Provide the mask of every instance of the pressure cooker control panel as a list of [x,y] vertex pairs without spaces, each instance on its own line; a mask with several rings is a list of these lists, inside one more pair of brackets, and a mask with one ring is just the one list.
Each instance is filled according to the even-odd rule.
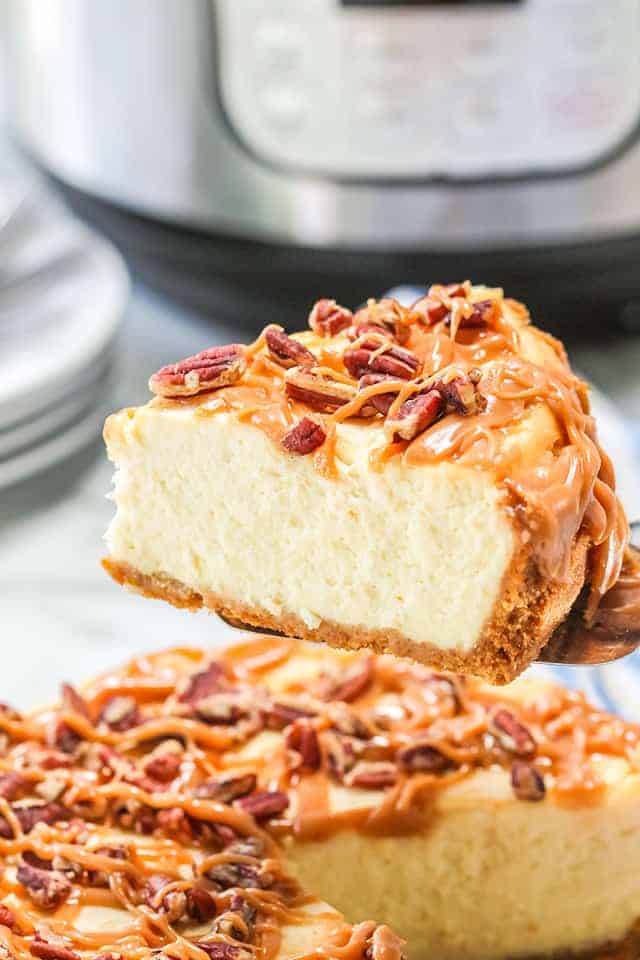
[[562,172],[591,167],[621,146],[640,124],[640,0],[430,0],[268,0],[214,0],[216,13],[220,94],[230,124],[246,147],[265,161],[295,170],[348,178],[486,178]]

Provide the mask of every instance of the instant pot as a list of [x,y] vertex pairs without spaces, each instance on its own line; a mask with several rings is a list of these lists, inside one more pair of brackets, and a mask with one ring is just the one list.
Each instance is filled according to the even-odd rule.
[[335,296],[352,304],[393,284],[469,278],[499,284],[533,304],[544,323],[572,329],[637,324],[640,311],[640,0],[456,0],[161,0],[8,0],[11,118],[18,139],[64,188],[73,203],[115,237],[144,276],[169,291],[225,317],[243,316],[258,327],[268,320],[296,321],[317,296]]

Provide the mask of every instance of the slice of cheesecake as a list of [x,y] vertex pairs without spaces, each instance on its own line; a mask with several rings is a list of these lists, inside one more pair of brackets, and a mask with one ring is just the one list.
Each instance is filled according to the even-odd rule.
[[[391,929],[406,937],[409,960],[510,960],[570,957],[574,960],[634,960],[640,952],[640,729],[593,708],[580,695],[532,678],[500,689],[391,658],[340,652],[296,641],[255,638],[212,657],[199,650],[176,650],[143,657],[77,691],[65,687],[61,706],[22,719],[6,707],[0,715],[3,743],[0,815],[0,937],[12,955],[74,960],[50,951],[61,946],[82,957],[102,955],[185,957],[231,960],[299,956],[391,960],[401,951]],[[319,898],[304,897],[291,875]]]
[[279,327],[269,326],[252,346],[215,347],[157,372],[149,383],[156,397],[143,408],[123,410],[107,420],[105,434],[109,455],[116,465],[114,500],[118,510],[107,534],[109,573],[135,589],[193,609],[205,605],[230,620],[341,646],[370,648],[505,683],[532,661],[572,610],[580,623],[594,620],[600,599],[619,579],[627,538],[627,523],[615,494],[614,471],[598,443],[584,384],[573,375],[561,344],[529,324],[528,311],[496,290],[464,284],[433,288],[409,310],[390,300],[372,301],[355,315],[331,301],[319,301],[311,312],[308,331],[289,338]]
[[195,717],[187,705],[200,688],[198,679],[176,696],[172,681],[194,667],[194,659],[183,654],[131,665],[127,671],[91,686],[84,695],[64,684],[59,706],[24,717],[4,704],[0,713],[0,954],[3,960],[271,960],[346,958],[350,960],[401,960],[403,942],[386,926],[366,921],[353,926],[324,901],[306,893],[286,870],[280,850],[265,829],[271,819],[280,817],[289,799],[283,792],[255,790],[255,778],[242,789],[220,779],[217,763],[228,729]]

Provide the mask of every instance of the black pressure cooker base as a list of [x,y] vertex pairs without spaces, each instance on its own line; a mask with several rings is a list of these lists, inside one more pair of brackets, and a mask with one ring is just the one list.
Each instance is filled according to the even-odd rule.
[[176,226],[142,216],[54,181],[75,211],[101,229],[120,248],[136,276],[161,293],[205,315],[255,331],[272,321],[291,329],[301,326],[314,300],[328,295],[351,307],[394,286],[408,284],[423,287],[431,283],[467,279],[503,287],[508,294],[527,303],[538,323],[568,340],[607,337],[626,329],[640,330],[640,236],[635,236],[543,248],[493,250],[489,252],[448,253],[359,251],[301,247],[242,239]]

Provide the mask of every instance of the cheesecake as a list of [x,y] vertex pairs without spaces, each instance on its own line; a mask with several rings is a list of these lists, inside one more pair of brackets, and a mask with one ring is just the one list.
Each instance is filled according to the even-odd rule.
[[195,717],[187,707],[200,688],[198,678],[180,694],[173,681],[195,665],[192,657],[164,655],[89,686],[85,693],[64,683],[59,705],[25,716],[3,703],[0,713],[0,956],[5,960],[289,960],[304,957],[310,960],[401,960],[403,943],[387,926],[368,921],[351,925],[327,902],[305,891],[288,871],[276,840],[268,831],[269,821],[277,822],[288,802],[284,792],[257,789],[249,776],[242,789],[222,775],[217,763],[230,729]]
[[[504,683],[516,677],[557,633],[595,625],[603,599],[629,567],[627,522],[616,494],[613,467],[598,441],[585,386],[572,372],[562,344],[531,324],[527,310],[497,289],[465,283],[433,287],[409,309],[392,300],[371,301],[355,313],[327,299],[313,305],[306,331],[291,336],[270,324],[253,344],[215,347],[161,369],[150,378],[151,402],[110,416],[104,429],[108,453],[115,466],[115,516],[108,530],[105,566],[115,579],[141,592],[190,609],[206,606],[229,621],[341,647],[365,648]],[[634,637],[640,628],[638,610],[614,630]]]
[[215,655],[196,649],[175,649],[139,658],[77,690],[64,685],[60,704],[24,718],[7,706],[0,713],[3,734],[0,788],[0,937],[9,954],[68,960],[89,955],[186,957],[234,960],[269,957],[322,957],[355,960],[428,960],[635,959],[640,949],[640,728],[593,708],[580,694],[532,677],[501,688],[386,656],[346,652],[288,639],[252,637]]

